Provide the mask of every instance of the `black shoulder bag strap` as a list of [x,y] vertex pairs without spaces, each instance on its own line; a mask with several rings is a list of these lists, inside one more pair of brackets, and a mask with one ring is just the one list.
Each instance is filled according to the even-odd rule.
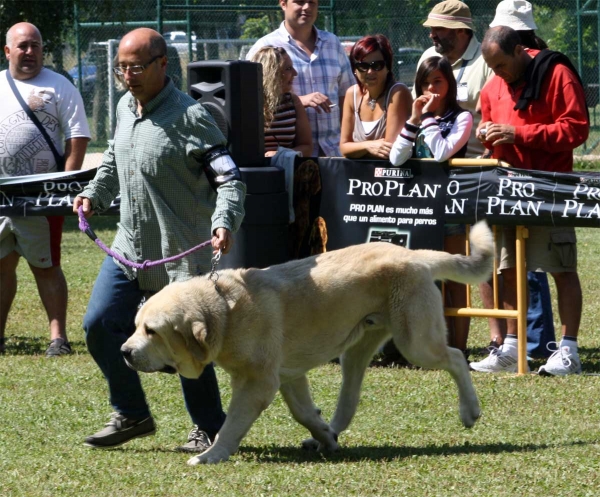
[[17,100],[32,122],[34,123],[45,139],[49,146],[55,159],[56,165],[58,171],[65,171],[65,164],[64,157],[59,154],[52,140],[34,113],[23,99],[15,84],[13,79],[8,69],[7,68],[6,73],[7,80]]

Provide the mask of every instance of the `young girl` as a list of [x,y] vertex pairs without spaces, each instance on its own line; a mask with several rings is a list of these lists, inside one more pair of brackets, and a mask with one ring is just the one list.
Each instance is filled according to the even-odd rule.
[[416,74],[415,83],[416,98],[413,103],[411,116],[394,142],[390,154],[390,161],[394,166],[399,166],[411,158],[433,158],[440,163],[454,157],[464,157],[473,122],[472,115],[457,104],[457,86],[450,64],[442,57],[431,57],[422,62]]
[[264,114],[265,138],[265,157],[272,157],[276,153],[279,146],[299,151],[303,156],[310,156],[312,152],[312,136],[307,114],[298,97],[292,93],[292,82],[297,73],[289,56],[284,48],[267,46],[258,50],[251,60],[262,64],[263,70]]
[[[472,115],[457,104],[457,85],[449,62],[442,57],[431,57],[422,62],[416,74],[415,83],[416,98],[413,103],[412,114],[394,143],[390,155],[390,161],[394,166],[399,166],[411,158],[432,158],[439,162],[445,161],[453,157],[464,157],[473,123]],[[447,318],[449,335],[449,345],[462,350],[465,355],[470,323],[469,318]],[[455,254],[464,254],[466,238],[464,225],[444,225],[444,251]],[[466,294],[464,285],[453,282],[446,282],[446,306],[458,308],[466,307]]]

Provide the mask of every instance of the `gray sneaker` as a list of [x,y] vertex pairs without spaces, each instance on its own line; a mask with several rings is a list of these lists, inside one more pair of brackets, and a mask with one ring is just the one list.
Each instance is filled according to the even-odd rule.
[[198,425],[194,425],[188,436],[188,442],[185,444],[176,448],[177,452],[196,453],[201,453],[208,449],[213,444],[208,434],[204,431],[199,429]]
[[470,363],[471,370],[485,373],[508,372],[517,372],[518,366],[518,357],[517,348],[503,345],[499,348],[492,348],[488,357],[478,362],[474,362]]
[[539,375],[544,376],[563,376],[573,374],[582,374],[582,369],[580,359],[577,353],[572,351],[569,346],[561,346],[555,342],[551,342],[546,345],[549,349],[551,344],[558,347],[548,359],[546,364],[540,367],[538,371]]
[[130,419],[116,412],[112,412],[110,420],[102,430],[86,438],[84,445],[94,448],[109,448],[119,446],[135,438],[139,438],[147,436],[154,435],[156,431],[155,423],[151,416],[141,420],[136,420]]
[[51,341],[49,346],[46,351],[46,357],[58,357],[58,356],[71,354],[72,350],[70,344],[65,340],[61,338],[58,338]]

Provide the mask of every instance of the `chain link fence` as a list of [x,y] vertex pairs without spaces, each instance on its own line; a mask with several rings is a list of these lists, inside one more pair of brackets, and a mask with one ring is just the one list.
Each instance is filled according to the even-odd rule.
[[[283,17],[278,0],[136,0],[80,0],[59,2],[72,10],[73,26],[60,49],[55,48],[47,58],[47,64],[69,76],[80,89],[84,99],[92,130],[94,143],[103,146],[114,130],[114,109],[123,91],[117,87],[111,71],[119,40],[129,30],[143,26],[154,28],[163,33],[168,43],[169,73],[178,87],[185,91],[187,87],[186,68],[189,61],[243,58],[256,39],[278,27]],[[423,51],[431,45],[429,30],[421,25],[437,0],[320,0],[317,27],[336,33],[349,51],[354,41],[367,34],[382,33],[389,38],[394,50],[396,79],[412,85],[418,59]],[[579,69],[585,84],[592,123],[592,132],[587,143],[579,149],[581,153],[588,154],[600,147],[600,116],[598,116],[598,40],[600,0],[534,0],[534,15],[538,27],[536,34],[546,41],[550,48],[566,53]],[[466,0],[473,14],[475,35],[481,40],[494,15],[498,0]]]

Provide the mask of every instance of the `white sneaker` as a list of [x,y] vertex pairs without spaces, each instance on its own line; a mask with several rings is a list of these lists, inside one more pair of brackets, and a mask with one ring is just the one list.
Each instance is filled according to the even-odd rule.
[[517,351],[515,347],[505,347],[504,345],[500,347],[492,349],[489,356],[481,361],[470,363],[470,368],[475,371],[487,373],[506,372],[517,372]]
[[580,359],[577,352],[572,352],[569,346],[562,345],[562,347],[555,342],[551,342],[546,346],[548,346],[552,343],[559,348],[548,358],[547,363],[543,366],[540,367],[538,373],[544,376],[562,376],[572,374],[581,374],[582,371]]

